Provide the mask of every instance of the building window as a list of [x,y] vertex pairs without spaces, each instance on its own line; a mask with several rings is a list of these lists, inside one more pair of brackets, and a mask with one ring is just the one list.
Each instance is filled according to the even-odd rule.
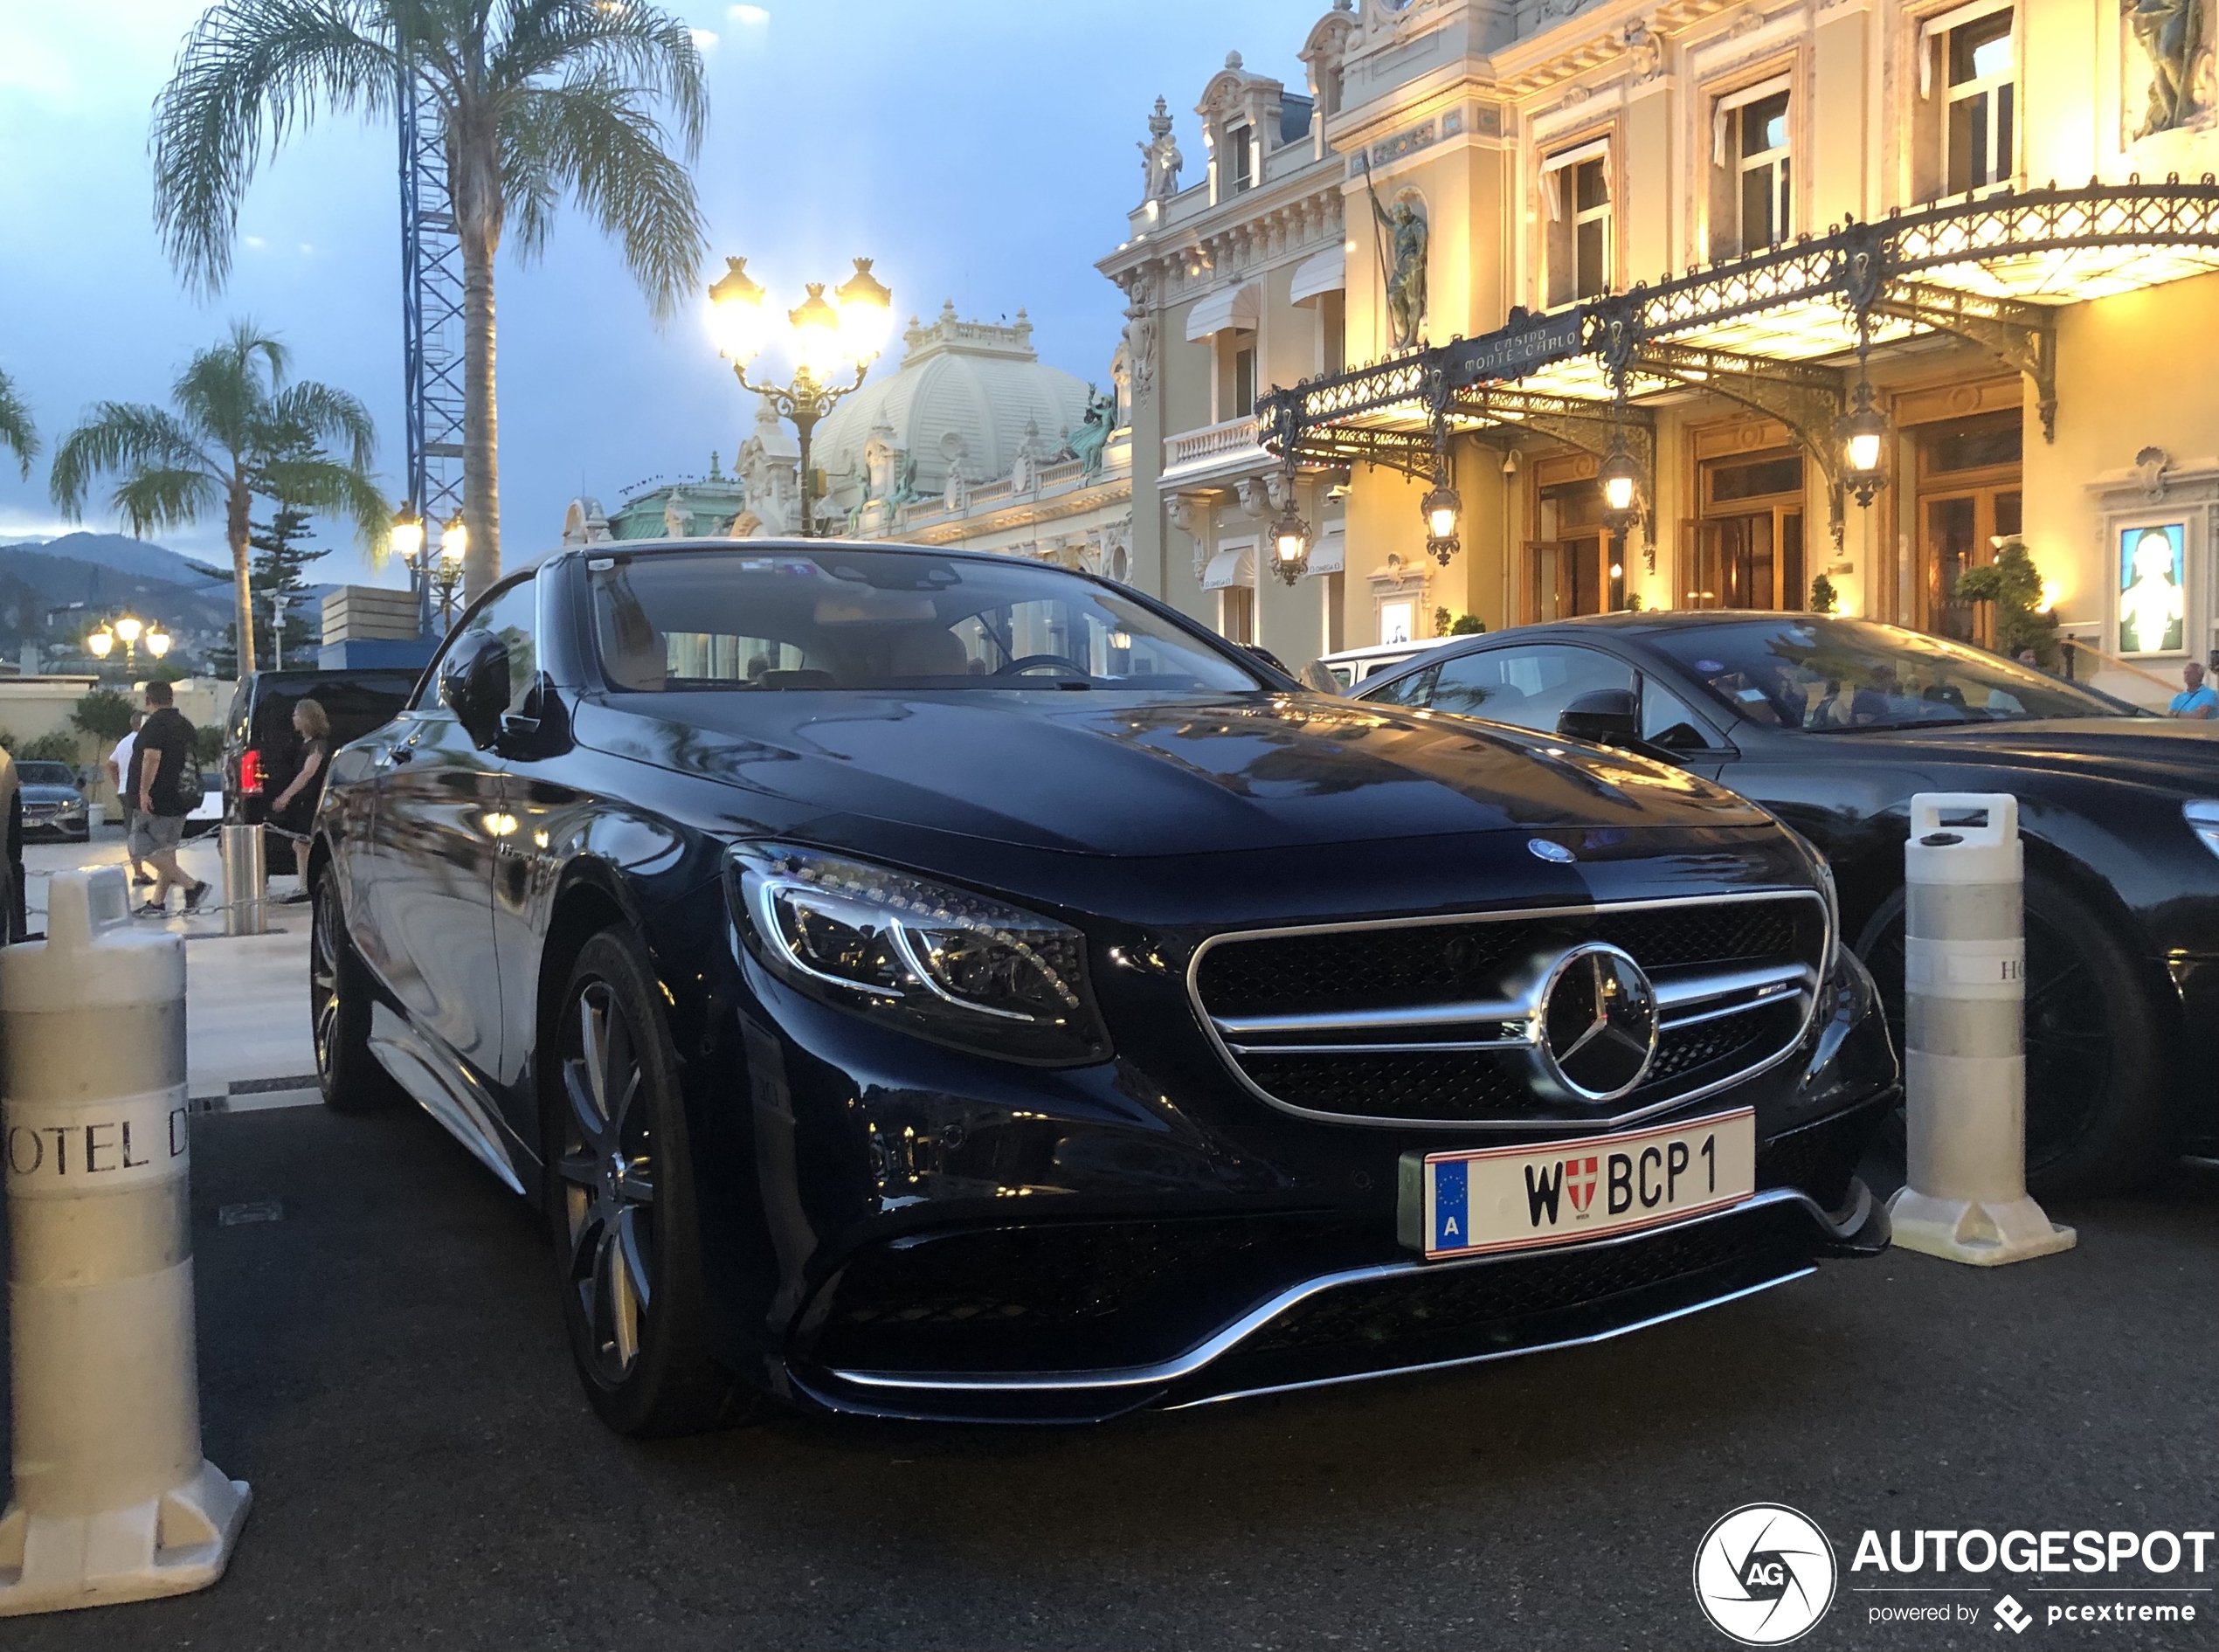
[[1256,351],[1253,345],[1235,349],[1233,356],[1231,391],[1232,418],[1251,417],[1255,411]]
[[2012,10],[2006,9],[1970,21],[1941,35],[1939,47],[1946,69],[1946,191],[1956,195],[2003,183],[2015,174],[2015,78]]
[[1234,585],[1221,589],[1218,593],[1220,603],[1219,633],[1227,640],[1244,646],[1254,643],[1255,591],[1246,585]]
[[1715,110],[1711,254],[1714,259],[1753,252],[1787,240],[1793,232],[1790,124],[1791,94],[1785,75],[1717,100]]
[[1320,295],[1317,307],[1321,344],[1319,369],[1326,376],[1337,376],[1345,370],[1345,304],[1344,292],[1333,291]]
[[1609,289],[1612,266],[1612,206],[1608,179],[1607,140],[1600,140],[1551,158],[1544,166],[1543,195],[1549,218],[1547,248],[1548,302],[1552,307],[1600,295]]
[[1245,125],[1230,128],[1227,136],[1233,193],[1248,191],[1255,183],[1255,151],[1253,128]]

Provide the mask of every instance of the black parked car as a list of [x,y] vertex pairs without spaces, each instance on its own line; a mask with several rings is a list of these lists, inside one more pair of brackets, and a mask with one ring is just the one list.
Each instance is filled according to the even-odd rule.
[[2219,725],[2169,721],[1974,648],[1873,622],[1810,615],[1686,612],[1591,618],[1500,633],[1449,647],[1361,693],[1366,703],[1449,712],[1607,742],[1665,758],[1762,804],[1824,850],[1838,880],[1845,930],[1879,982],[1900,1033],[1903,970],[1903,857],[1910,798],[1918,791],[2008,792],[2019,797],[2026,854],[2028,1147],[2029,1179],[2038,1193],[2061,1195],[2116,1189],[2145,1176],[2177,1143],[2208,1149],[2219,1123],[2219,1096],[2209,1077],[2219,1061]]
[[[361,667],[328,671],[297,669],[256,672],[246,678],[236,695],[225,729],[221,765],[225,819],[234,824],[262,825],[268,818],[269,805],[298,774],[304,751],[291,719],[301,700],[315,699],[331,721],[333,750],[380,728],[400,712],[414,692],[420,674],[410,669]],[[291,854],[272,840],[270,866],[291,868]]]
[[25,760],[16,764],[23,811],[23,829],[25,838],[45,837],[66,841],[85,842],[90,840],[89,813],[86,800],[69,764],[59,761]]
[[1896,1064],[1867,973],[1842,950],[1824,866],[1803,842],[1730,793],[1650,760],[1319,696],[1123,586],[1011,558],[884,548],[729,543],[566,552],[491,592],[455,632],[407,713],[338,756],[318,823],[311,1006],[326,1100],[347,1109],[404,1089],[515,1190],[545,1204],[577,1365],[603,1418],[632,1433],[703,1426],[750,1394],[879,1416],[1073,1420],[1581,1343],[1694,1310],[1884,1246],[1886,1221],[1853,1170],[1896,1092]]

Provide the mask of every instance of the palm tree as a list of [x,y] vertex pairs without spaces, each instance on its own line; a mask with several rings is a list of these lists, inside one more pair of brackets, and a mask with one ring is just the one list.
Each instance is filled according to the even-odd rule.
[[[373,424],[364,405],[350,393],[313,381],[287,384],[287,352],[280,342],[241,321],[225,342],[196,354],[171,388],[172,410],[142,404],[102,402],[57,448],[50,475],[51,498],[73,519],[80,518],[93,478],[107,473],[119,478],[110,501],[134,535],[192,522],[221,509],[233,564],[241,677],[256,669],[248,564],[251,505],[258,490],[284,502],[347,516],[374,557],[383,554],[391,509],[367,470],[376,447]],[[343,450],[343,460],[322,451],[327,444]]]
[[28,410],[4,372],[0,372],[0,447],[6,447],[16,454],[24,480],[29,480],[32,462],[41,447]]
[[156,213],[171,259],[197,286],[218,289],[229,272],[238,205],[262,158],[326,109],[377,114],[394,108],[405,64],[440,125],[465,272],[465,519],[469,530],[465,591],[480,593],[499,574],[493,261],[512,213],[520,256],[542,251],[556,207],[567,195],[620,245],[659,321],[670,315],[695,281],[706,243],[693,181],[653,107],[668,105],[686,163],[697,153],[708,112],[701,57],[683,21],[639,0],[224,0],[206,10],[183,44],[174,76],[157,107],[153,137]]

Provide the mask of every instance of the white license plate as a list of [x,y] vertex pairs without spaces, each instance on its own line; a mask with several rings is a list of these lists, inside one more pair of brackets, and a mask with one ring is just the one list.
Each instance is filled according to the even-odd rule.
[[1405,1166],[1403,1239],[1433,1260],[1541,1247],[1621,1233],[1731,1206],[1754,1192],[1754,1110],[1744,1109],[1691,1121],[1575,1141],[1430,1154]]

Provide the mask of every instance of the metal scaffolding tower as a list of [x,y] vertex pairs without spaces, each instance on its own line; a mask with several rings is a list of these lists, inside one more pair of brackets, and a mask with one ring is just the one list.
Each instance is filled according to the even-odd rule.
[[425,550],[414,575],[424,635],[432,635],[431,570],[442,524],[462,508],[464,490],[464,287],[462,259],[449,187],[443,124],[437,112],[420,109],[418,78],[404,68],[398,81],[398,107],[408,489],[425,529]]

